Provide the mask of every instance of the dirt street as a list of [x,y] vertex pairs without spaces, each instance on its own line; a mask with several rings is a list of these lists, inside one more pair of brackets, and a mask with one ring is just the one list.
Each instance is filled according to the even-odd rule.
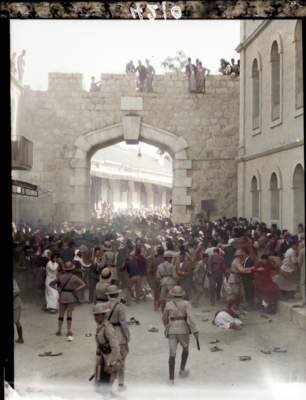
[[[191,371],[189,377],[183,379],[178,376],[182,349],[179,345],[176,361],[175,387],[168,387],[168,362],[169,352],[168,341],[164,337],[164,329],[161,319],[161,310],[154,312],[152,299],[142,300],[140,306],[133,302],[131,306],[126,308],[127,319],[134,317],[142,324],[130,326],[131,337],[129,354],[126,361],[126,380],[127,390],[120,395],[124,399],[165,399],[172,398],[181,399],[220,398],[246,395],[250,399],[288,399],[289,396],[297,400],[304,398],[306,377],[306,351],[305,332],[279,314],[263,319],[258,312],[250,312],[241,318],[245,324],[241,331],[219,329],[211,323],[216,312],[227,304],[222,300],[216,303],[216,308],[211,310],[208,298],[201,297],[201,306],[193,310],[200,334],[199,339],[201,350],[197,350],[196,341],[191,334],[187,366]],[[56,337],[58,314],[53,315],[43,311],[33,303],[26,303],[21,315],[25,344],[15,344],[15,387],[21,397],[40,399],[56,396],[51,399],[101,399],[101,395],[95,393],[93,383],[87,379],[94,373],[95,353],[95,322],[91,313],[92,305],[84,304],[78,305],[73,313],[72,330],[75,339],[71,342],[66,342],[66,320],[63,326],[62,337]],[[267,347],[271,349],[278,347],[287,348],[287,353],[280,354],[272,352],[269,356],[259,351]],[[38,354],[47,350],[64,353],[61,357],[39,357]],[[216,345],[208,343],[215,339],[220,339],[218,345],[223,351],[213,353],[209,349]],[[252,360],[241,362],[238,356],[250,355]],[[153,326],[159,329],[158,333],[147,332]],[[202,322],[202,317],[207,317],[210,321]],[[125,291],[121,291],[121,297],[125,297]],[[92,333],[92,337],[84,337],[88,333]],[[201,312],[210,308],[210,312]],[[88,298],[87,290],[84,297]]]

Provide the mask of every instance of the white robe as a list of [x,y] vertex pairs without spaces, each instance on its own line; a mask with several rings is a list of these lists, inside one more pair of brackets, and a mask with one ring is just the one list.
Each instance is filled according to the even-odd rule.
[[46,268],[46,272],[45,291],[46,303],[46,308],[50,309],[54,309],[58,310],[59,308],[59,302],[58,304],[59,295],[58,291],[50,287],[49,284],[52,280],[56,279],[58,265],[60,264],[54,263],[50,260],[47,265]]
[[214,324],[220,328],[227,329],[231,328],[230,327],[230,323],[235,322],[238,326],[242,326],[243,324],[243,322],[239,319],[234,318],[226,312],[225,311],[220,311],[215,319]]

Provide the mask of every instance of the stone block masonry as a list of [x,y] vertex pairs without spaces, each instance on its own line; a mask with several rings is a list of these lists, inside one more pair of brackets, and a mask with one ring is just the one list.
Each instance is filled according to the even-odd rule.
[[[29,214],[35,224],[39,218],[49,218],[53,221],[67,221],[83,225],[91,219],[89,199],[90,181],[90,159],[96,151],[124,140],[123,117],[140,117],[140,127],[133,134],[133,140],[139,140],[156,146],[169,152],[173,159],[173,219],[175,223],[191,221],[200,210],[201,200],[215,199],[215,211],[210,215],[214,218],[224,215],[229,217],[237,215],[237,163],[234,159],[237,155],[239,127],[239,101],[240,79],[232,76],[210,76],[206,78],[206,94],[188,94],[188,77],[168,74],[155,76],[153,84],[154,93],[143,93],[135,92],[135,76],[108,74],[101,74],[101,91],[97,93],[82,91],[82,74],[50,73],[48,91],[33,91],[26,89],[21,97],[20,110],[20,134],[34,142],[34,163],[32,171],[19,173],[27,181],[42,186],[51,188],[51,200],[44,207],[42,200],[35,205],[35,212],[29,213],[29,209],[34,206],[26,198],[20,201],[19,217],[27,221]],[[142,98],[142,102],[138,102],[137,98]]]

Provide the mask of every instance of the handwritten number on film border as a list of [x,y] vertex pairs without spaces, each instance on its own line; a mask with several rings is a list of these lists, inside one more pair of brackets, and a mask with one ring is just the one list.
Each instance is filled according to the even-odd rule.
[[[132,7],[130,7],[130,11],[134,19],[135,19],[138,15],[141,20],[143,19],[142,12],[143,14],[143,10],[140,8],[139,3],[136,3],[136,9]],[[147,5],[147,7],[151,13],[152,14],[148,14],[148,18],[153,21],[156,17],[156,13],[155,10],[159,9],[157,4],[154,5]],[[180,19],[182,15],[180,6],[173,6],[171,10],[171,15],[176,19]],[[162,4],[164,19],[167,19],[166,10],[166,2],[164,1],[163,0]]]

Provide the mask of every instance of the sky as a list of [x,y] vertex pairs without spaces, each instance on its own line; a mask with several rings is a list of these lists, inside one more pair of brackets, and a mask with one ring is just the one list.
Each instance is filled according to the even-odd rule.
[[[175,56],[177,51],[183,50],[187,56],[192,58],[193,63],[198,58],[206,68],[210,69],[212,74],[217,74],[221,57],[229,60],[233,58],[238,59],[239,54],[235,50],[240,40],[240,20],[138,20],[132,20],[10,20],[11,34],[11,53],[16,52],[18,57],[24,48],[26,52],[23,85],[30,85],[31,90],[48,90],[48,72],[77,73],[83,74],[83,83],[85,90],[89,91],[91,77],[96,76],[96,82],[100,80],[101,73],[123,74],[127,63],[132,59],[135,66],[140,58],[145,65],[145,59],[149,59],[157,74],[162,74],[166,71],[159,65],[169,56]],[[146,144],[140,144],[141,151],[155,157],[156,148]],[[128,145],[122,143],[123,148]],[[139,146],[128,146],[135,148]]]
[[203,66],[211,70],[212,74],[217,73],[221,58],[238,60],[239,53],[234,52],[240,41],[240,20],[234,20],[140,20],[136,20],[11,20],[11,53],[16,52],[18,57],[24,48],[27,52],[25,58],[25,70],[23,84],[31,86],[31,90],[47,90],[49,72],[82,73],[85,84],[85,90],[89,90],[91,76],[95,76],[98,82],[101,73],[109,73],[120,74],[125,73],[125,66],[132,59],[135,65],[140,58],[144,64],[147,57],[159,75],[165,72],[160,63],[165,60],[168,55],[173,56],[182,49],[193,62],[198,58],[203,62]]

